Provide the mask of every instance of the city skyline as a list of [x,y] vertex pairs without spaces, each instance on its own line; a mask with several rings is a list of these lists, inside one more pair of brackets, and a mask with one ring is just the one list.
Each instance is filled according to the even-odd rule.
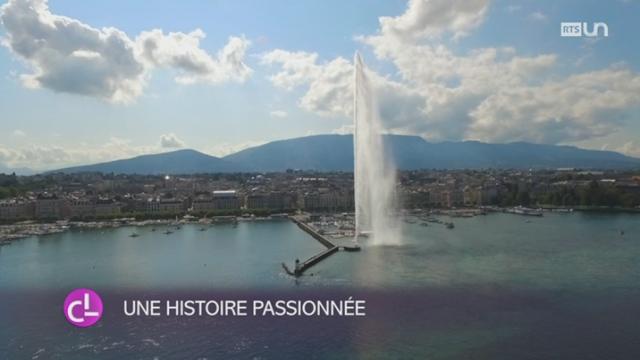
[[[391,133],[418,135],[430,141],[473,140],[492,142],[526,141],[549,144],[569,144],[586,148],[612,150],[640,157],[640,122],[640,50],[631,45],[638,30],[632,16],[639,10],[638,2],[514,2],[480,0],[462,3],[435,1],[399,1],[364,3],[274,1],[267,4],[240,1],[202,4],[195,2],[160,2],[152,7],[124,2],[81,3],[72,1],[14,0],[2,4],[0,35],[4,39],[0,57],[3,120],[0,124],[0,166],[44,170],[111,160],[190,147],[217,156],[271,141],[314,134],[351,132],[351,55],[358,49],[374,72],[385,123]],[[561,38],[560,23],[564,21],[606,22],[610,36],[593,38]]]

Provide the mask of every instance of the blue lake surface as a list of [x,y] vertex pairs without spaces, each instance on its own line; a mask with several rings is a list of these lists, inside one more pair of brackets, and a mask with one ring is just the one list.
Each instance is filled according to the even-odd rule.
[[[119,359],[125,358],[288,359],[308,358],[417,359],[635,359],[640,357],[640,326],[636,319],[640,309],[640,217],[632,214],[546,214],[541,219],[502,214],[453,219],[454,230],[439,224],[405,224],[403,244],[399,246],[369,246],[365,240],[361,253],[340,252],[323,261],[297,281],[283,273],[280,263],[308,258],[324,248],[290,221],[270,221],[210,226],[203,232],[195,225],[186,225],[169,235],[162,234],[167,227],[131,227],[77,231],[25,239],[0,248],[0,358]],[[344,299],[349,296],[366,299],[368,307],[366,318],[273,318],[251,319],[227,318],[125,318],[119,308],[123,299],[150,298],[312,298]],[[105,315],[98,326],[87,329],[76,329],[65,322],[60,308],[65,294],[75,287],[91,287],[104,297]]]

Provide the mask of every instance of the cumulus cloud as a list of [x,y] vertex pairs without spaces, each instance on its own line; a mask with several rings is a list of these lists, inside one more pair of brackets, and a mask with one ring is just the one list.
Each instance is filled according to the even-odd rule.
[[249,42],[242,37],[231,37],[228,43],[214,58],[200,48],[199,42],[205,35],[200,29],[187,34],[181,33],[163,34],[161,30],[144,31],[134,41],[125,33],[115,28],[94,28],[75,19],[51,13],[46,0],[10,0],[0,8],[0,19],[6,34],[3,44],[28,65],[31,72],[19,75],[23,84],[30,88],[45,88],[58,92],[91,96],[118,103],[130,103],[142,94],[150,70],[157,66],[174,68],[181,72],[177,80],[184,83],[203,81],[214,83],[229,81],[244,81],[251,73],[251,69],[242,62]]
[[229,142],[218,143],[214,146],[208,149],[205,149],[208,153],[215,156],[222,157],[245,149],[262,145],[268,141],[256,140],[250,140],[242,142],[234,143],[227,143]]
[[333,129],[331,133],[334,134],[342,135],[353,134],[355,128],[353,124],[347,124],[335,129]]
[[270,116],[273,118],[285,118],[289,115],[288,114],[286,111],[282,110],[275,110],[270,112]]
[[25,137],[26,135],[26,134],[23,130],[19,129],[15,129],[12,133],[13,136],[18,137]]
[[[558,56],[547,54],[526,57],[520,56],[512,48],[495,48],[477,49],[463,55],[456,55],[443,45],[425,45],[403,46],[375,38],[368,38],[367,42],[381,59],[392,60],[403,80],[402,85],[419,93],[424,99],[423,115],[420,120],[405,124],[404,132],[416,133],[433,140],[447,140],[470,139],[501,142],[519,140],[552,143],[580,140],[607,135],[617,130],[621,123],[640,102],[640,93],[637,88],[640,76],[629,69],[613,68],[574,75],[563,78],[555,77],[553,72]],[[396,124],[390,123],[392,129]]]
[[277,87],[289,90],[299,86],[308,86],[308,90],[300,100],[299,104],[303,109],[324,115],[345,114],[350,111],[349,100],[352,93],[351,75],[353,70],[350,62],[343,58],[339,57],[327,63],[318,63],[318,57],[317,53],[293,52],[277,49],[262,55],[261,64],[278,66],[281,70],[268,78]]
[[144,154],[155,153],[160,151],[157,146],[137,146],[132,144],[131,140],[113,137],[103,144],[94,144],[80,143],[78,147],[73,148],[53,145],[26,145],[22,148],[6,147],[0,144],[0,163],[4,163],[7,167],[16,168],[28,168],[38,170],[49,170],[74,165],[87,164],[131,157]]
[[0,162],[4,163],[11,167],[19,167],[26,166],[36,168],[48,164],[52,164],[70,161],[71,155],[61,147],[53,146],[34,146],[21,149],[9,148],[0,146]]
[[380,31],[383,36],[391,36],[398,40],[412,41],[417,39],[438,37],[444,33],[451,33],[456,38],[467,35],[469,31],[482,24],[490,0],[470,0],[462,1],[440,0],[410,0],[406,12],[396,17],[383,17],[379,18],[380,26]]
[[532,13],[528,16],[533,20],[540,21],[545,21],[548,19],[547,15],[539,11],[536,11]]
[[118,102],[128,102],[141,94],[144,82],[144,68],[135,56],[135,44],[122,32],[114,28],[96,29],[71,18],[55,15],[50,12],[46,0],[11,0],[0,8],[0,19],[6,31],[5,45],[31,66],[33,72],[20,75],[24,86],[35,88],[44,87],[55,91],[94,96]]
[[511,4],[506,7],[507,12],[512,13],[514,13],[520,10],[521,10],[522,7],[519,5],[515,5]]
[[[515,57],[513,49],[486,49],[475,51],[468,57],[457,57],[443,47],[434,48],[427,46],[408,49],[396,44],[390,51],[404,81],[398,82],[369,70],[370,80],[378,99],[381,115],[389,131],[399,133],[418,133],[432,139],[450,139],[463,134],[471,120],[468,113],[493,91],[502,86],[513,85],[542,72],[555,62],[555,57],[548,55],[531,58]],[[347,117],[352,114],[353,74],[352,63],[341,57],[323,63],[319,62],[317,54],[276,50],[263,55],[262,63],[278,65],[280,70],[270,77],[271,82],[277,87],[289,90],[300,86],[307,89],[299,101],[300,108],[322,115]],[[426,66],[427,63],[435,63],[442,66]],[[449,84],[458,81],[456,87]]]
[[[25,144],[20,148],[10,147],[0,144],[0,171],[12,169],[27,168],[42,171],[58,169],[71,166],[91,164],[119,159],[126,159],[141,155],[159,153],[167,151],[167,147],[160,143],[152,145],[136,145],[131,140],[117,137],[111,137],[103,144],[91,144],[82,142],[78,144],[69,144],[69,146]],[[207,153],[217,156],[223,156],[251,147],[262,145],[267,141],[253,140],[235,143],[219,143],[208,149],[202,149]],[[168,140],[169,145],[184,144],[173,134],[162,135],[161,139]]]
[[[280,71],[269,77],[274,86],[289,90],[299,87],[306,88],[305,94],[299,99],[299,106],[303,109],[323,116],[338,117],[346,117],[351,116],[353,109],[353,64],[344,58],[339,57],[327,62],[318,62],[318,54],[302,52],[290,52],[278,49],[263,55],[261,63],[279,67]],[[369,72],[369,77],[372,85],[378,95],[382,114],[389,123],[401,124],[416,120],[421,114],[421,105],[424,101],[416,92],[399,83],[390,80],[374,72]]]
[[172,32],[165,35],[159,28],[154,30],[142,32],[136,39],[136,43],[140,49],[142,58],[149,64],[153,66],[176,68],[180,73],[176,80],[181,83],[207,82],[218,83],[229,81],[243,82],[251,75],[252,71],[243,61],[250,42],[244,37],[230,37],[224,48],[220,50],[215,58],[200,47],[200,41],[205,37],[205,33],[199,29],[188,33]]
[[526,140],[544,143],[556,143],[568,141],[577,141],[604,136],[618,131],[623,122],[629,115],[630,110],[637,109],[640,105],[640,76],[628,69],[612,67],[607,69],[575,75],[559,81],[550,81],[538,86],[520,86],[512,88],[504,88],[488,97],[469,114],[474,120],[469,130],[469,135],[475,138],[495,141]]
[[614,150],[633,157],[640,158],[640,142],[634,141],[630,141],[625,143],[621,146],[615,149]]
[[[613,66],[600,70],[561,76],[557,72],[558,57],[554,54],[522,55],[513,47],[494,47],[474,49],[457,53],[450,49],[443,34],[451,34],[453,38],[466,35],[483,21],[489,1],[410,1],[404,15],[379,18],[380,28],[374,35],[356,37],[358,41],[370,47],[377,59],[390,62],[397,69],[398,81],[370,71],[371,82],[377,96],[382,119],[388,132],[419,135],[434,141],[470,139],[486,141],[505,142],[517,140],[550,143],[576,142],[606,136],[619,130],[640,108],[639,74],[621,66]],[[352,63],[343,58],[321,61],[317,53],[275,50],[263,55],[262,62],[278,68],[269,78],[274,86],[290,90],[301,86],[304,92],[298,103],[302,109],[323,115],[340,116],[348,121],[352,110]]]
[[160,147],[163,148],[180,148],[185,147],[185,143],[174,134],[170,133],[168,134],[161,135],[160,140]]

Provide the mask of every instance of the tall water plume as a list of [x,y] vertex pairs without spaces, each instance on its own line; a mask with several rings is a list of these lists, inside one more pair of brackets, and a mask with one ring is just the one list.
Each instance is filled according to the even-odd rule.
[[372,237],[371,243],[376,245],[399,244],[401,240],[401,233],[397,219],[394,215],[396,198],[395,193],[395,168],[390,156],[385,150],[385,145],[382,135],[383,130],[378,107],[368,70],[364,64],[360,55],[356,52],[354,59],[354,155],[355,225],[356,235],[367,234]]

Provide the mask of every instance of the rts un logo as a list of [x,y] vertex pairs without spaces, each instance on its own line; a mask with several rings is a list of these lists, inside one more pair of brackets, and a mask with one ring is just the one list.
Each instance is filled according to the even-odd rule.
[[[608,37],[608,27],[606,23],[600,22],[595,23],[591,24],[591,28],[589,28],[589,24],[586,22],[561,22],[561,37],[596,37],[601,36]],[[602,35],[600,35],[601,29],[602,31]]]

